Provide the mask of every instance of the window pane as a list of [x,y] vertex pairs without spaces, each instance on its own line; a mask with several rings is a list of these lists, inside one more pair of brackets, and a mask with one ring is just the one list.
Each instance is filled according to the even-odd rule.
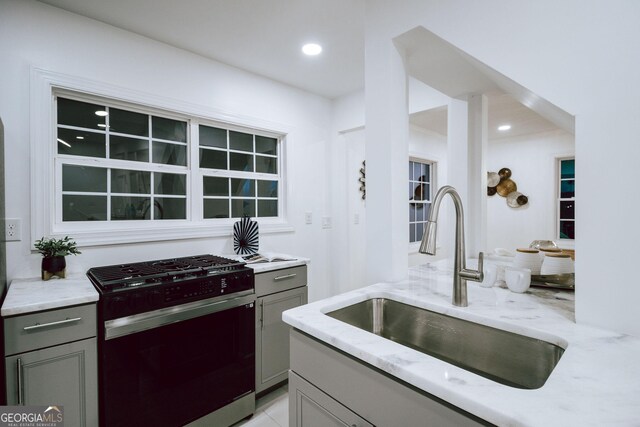
[[416,217],[417,205],[416,203],[410,203],[409,216],[409,220],[410,222],[414,222],[416,221]]
[[428,164],[424,164],[424,177],[423,181],[426,182],[430,182],[430,165]]
[[110,158],[115,159],[135,161],[148,162],[149,160],[149,142],[145,140],[131,138],[116,136],[110,136]]
[[567,181],[561,181],[561,198],[571,198],[575,197],[575,180],[571,180]]
[[106,154],[105,134],[72,130],[71,129],[58,128],[57,145],[59,154],[104,158]]
[[253,172],[253,155],[248,154],[234,153],[229,153],[230,157],[230,169],[233,170],[242,171]]
[[264,154],[277,155],[277,138],[272,138],[260,136],[255,136],[256,148],[256,152]]
[[416,241],[420,241],[422,238],[424,231],[424,223],[417,223],[416,226]]
[[229,199],[204,199],[204,210],[203,214],[204,218],[229,218]]
[[413,183],[413,200],[423,200],[422,192],[423,190],[424,184]]
[[562,160],[561,163],[561,178],[563,179],[570,178],[574,178],[575,176],[575,160],[573,159],[571,160]]
[[62,201],[63,205],[63,221],[103,221],[107,219],[107,196],[68,195],[63,195]]
[[560,221],[560,238],[563,239],[575,239],[575,225],[574,221]]
[[200,149],[200,167],[203,168],[216,169],[227,170],[227,152],[223,151],[212,150]]
[[111,169],[111,193],[129,193],[150,194],[150,172],[116,169]]
[[186,219],[186,198],[154,198],[154,219]]
[[575,207],[575,202],[573,201],[561,201],[560,204],[560,218],[563,219],[574,219],[575,217],[575,210],[574,205]]
[[414,163],[416,162],[410,161],[409,162],[409,181],[414,180],[414,173],[413,175]]
[[420,180],[421,172],[421,167],[420,163],[414,162],[413,167],[413,180],[418,181]]
[[111,196],[111,220],[150,220],[150,197],[145,197]]
[[205,196],[229,196],[229,178],[208,177],[204,176],[203,179],[203,191]]
[[255,196],[255,181],[253,180],[240,179],[232,178],[231,181],[231,188],[232,196],[253,197]]
[[258,188],[258,197],[278,197],[278,181],[271,181],[257,180]]
[[110,132],[122,133],[140,136],[149,136],[149,130],[148,115],[114,108],[110,108],[109,113],[109,128]]
[[231,199],[232,211],[232,218],[240,218],[246,216],[255,217],[255,199]]
[[199,144],[202,146],[207,146],[223,148],[227,149],[227,131],[223,129],[200,125],[199,128]]
[[234,131],[229,131],[229,149],[249,152],[253,152],[253,135]]
[[186,174],[157,173],[154,173],[154,190],[155,194],[178,195],[186,195]]
[[424,206],[423,211],[423,215],[424,221],[426,221],[428,220],[431,206],[431,203],[426,203],[422,206]]
[[415,235],[416,225],[414,224],[410,224],[409,228],[410,242],[415,242],[416,240]]
[[63,165],[63,191],[94,192],[107,192],[107,169],[94,167],[69,165]]
[[62,98],[58,98],[57,103],[58,124],[66,125],[91,129],[104,130],[106,126],[106,121],[104,116],[99,116],[94,113],[97,111],[107,111],[104,106]]
[[154,141],[153,144],[153,163],[187,166],[186,155],[186,146],[182,145],[171,144]]
[[277,172],[277,159],[275,158],[259,156],[256,156],[256,172],[276,174]]
[[276,200],[258,200],[258,217],[274,217],[278,216],[278,204]]
[[153,138],[182,142],[186,142],[186,122],[154,116],[152,119],[152,132]]

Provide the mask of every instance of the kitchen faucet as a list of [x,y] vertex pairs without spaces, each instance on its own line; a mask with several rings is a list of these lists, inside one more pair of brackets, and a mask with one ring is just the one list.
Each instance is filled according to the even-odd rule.
[[464,215],[462,201],[457,191],[452,186],[443,186],[438,191],[433,201],[424,233],[422,239],[419,251],[421,253],[432,255],[436,255],[436,243],[437,221],[438,214],[442,200],[447,193],[451,196],[455,205],[456,217],[455,249],[454,260],[453,283],[453,293],[452,302],[454,306],[464,307],[468,306],[467,293],[467,280],[480,282],[484,279],[483,270],[483,253],[479,252],[478,271],[466,269],[464,229]]

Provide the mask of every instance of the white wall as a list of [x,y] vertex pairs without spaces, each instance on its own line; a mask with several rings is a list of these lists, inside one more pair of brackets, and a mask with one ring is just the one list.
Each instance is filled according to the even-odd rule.
[[[8,242],[7,253],[8,278],[39,275],[40,255],[30,253],[30,242],[41,236],[29,236],[30,208],[30,161],[29,82],[31,66],[159,96],[236,116],[279,124],[291,129],[287,151],[287,179],[291,198],[289,219],[296,232],[261,235],[261,248],[288,253],[311,258],[309,296],[312,301],[329,295],[327,272],[328,233],[319,226],[327,203],[326,149],[331,121],[331,104],[328,100],[116,28],[33,1],[3,0],[0,4],[0,57],[0,116],[5,124],[6,162],[6,216],[22,220],[22,242]],[[84,248],[83,254],[68,260],[71,270],[81,271],[93,266],[203,253],[229,253],[232,249],[230,237]],[[313,212],[316,221],[310,225],[304,225],[304,213]]]
[[[631,269],[636,263],[633,247],[640,238],[636,215],[640,206],[640,200],[628,197],[628,186],[612,186],[610,180],[603,178],[603,170],[614,168],[617,182],[637,182],[640,178],[637,160],[640,156],[640,145],[636,142],[640,131],[640,86],[637,82],[640,71],[640,49],[630,49],[640,41],[640,26],[636,23],[640,12],[640,2],[629,0],[606,2],[595,0],[544,0],[524,2],[505,0],[467,1],[408,0],[401,2],[388,2],[384,0],[369,0],[366,4],[367,49],[370,40],[391,39],[418,26],[423,26],[463,51],[576,117],[576,176],[579,184],[576,195],[582,202],[577,213],[576,302],[576,321],[640,336],[640,312],[636,306],[640,296],[640,286]],[[625,200],[624,208],[613,209],[599,197],[592,195],[606,195],[610,201]],[[616,248],[615,255],[602,255],[603,246]],[[380,65],[366,61],[366,68]]]
[[[488,171],[496,172],[505,166],[512,170],[512,178],[518,186],[518,190],[529,198],[529,204],[516,209],[508,207],[505,198],[497,194],[487,198],[488,223],[488,242],[487,249],[491,250],[497,247],[506,248],[512,251],[519,247],[528,247],[533,240],[554,240],[560,243],[556,237],[556,200],[557,194],[556,157],[575,154],[574,136],[561,130],[511,138],[503,138],[490,141],[487,158]],[[578,206],[584,205],[581,200]]]

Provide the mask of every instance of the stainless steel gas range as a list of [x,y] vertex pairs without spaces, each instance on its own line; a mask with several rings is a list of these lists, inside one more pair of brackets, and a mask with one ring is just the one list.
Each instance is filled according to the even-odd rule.
[[188,257],[92,268],[86,273],[100,293],[99,308],[99,373],[100,420],[103,427],[122,426],[180,426],[188,424],[226,426],[252,414],[255,408],[254,380],[255,360],[254,271],[237,261],[211,255]]

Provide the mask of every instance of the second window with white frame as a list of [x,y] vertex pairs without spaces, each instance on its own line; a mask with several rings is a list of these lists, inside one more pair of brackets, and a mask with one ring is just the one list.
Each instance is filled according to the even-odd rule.
[[433,180],[435,166],[435,162],[414,158],[409,159],[409,242],[412,243],[421,241],[425,225],[428,218],[432,200]]

